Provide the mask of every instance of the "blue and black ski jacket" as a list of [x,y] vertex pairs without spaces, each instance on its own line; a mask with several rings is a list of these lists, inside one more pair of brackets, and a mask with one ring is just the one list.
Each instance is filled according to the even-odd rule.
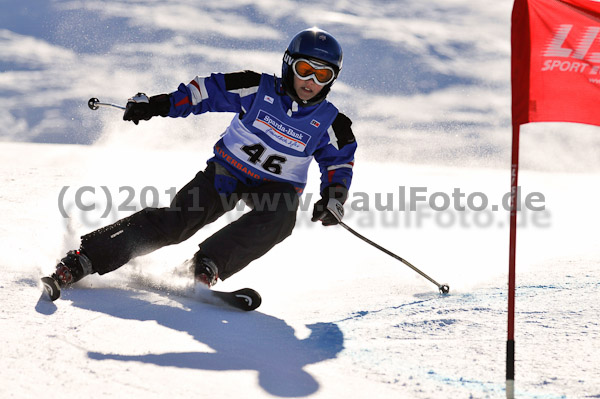
[[199,114],[206,112],[233,112],[237,114],[214,147],[214,157],[208,161],[220,163],[232,175],[247,185],[257,185],[267,181],[278,181],[291,183],[300,195],[306,184],[309,165],[314,157],[319,165],[321,173],[321,192],[330,185],[341,185],[349,190],[351,184],[355,150],[357,145],[351,127],[351,121],[327,100],[313,106],[301,107],[285,94],[281,85],[281,79],[271,75],[244,71],[235,73],[212,74],[208,77],[196,77],[187,85],[182,83],[170,97],[171,104],[168,117],[187,117],[190,113]]

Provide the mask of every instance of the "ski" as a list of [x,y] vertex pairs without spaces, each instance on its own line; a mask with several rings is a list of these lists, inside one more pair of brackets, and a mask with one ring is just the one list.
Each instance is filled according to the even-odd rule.
[[232,292],[209,290],[208,292],[213,296],[223,301],[231,306],[244,311],[252,311],[259,307],[262,301],[260,294],[255,290],[248,288],[244,288]]
[[41,280],[43,285],[44,291],[49,297],[50,300],[53,301],[57,300],[61,294],[61,288],[57,280],[51,277],[42,277]]
[[[228,291],[207,290],[205,291],[206,295],[220,300],[230,306],[245,311],[251,311],[256,309],[261,305],[262,299],[258,292],[250,288],[245,288],[230,292]],[[52,277],[47,276],[41,278],[44,290],[51,301],[55,301],[61,297],[61,288],[57,280]],[[202,296],[197,299],[202,299]]]

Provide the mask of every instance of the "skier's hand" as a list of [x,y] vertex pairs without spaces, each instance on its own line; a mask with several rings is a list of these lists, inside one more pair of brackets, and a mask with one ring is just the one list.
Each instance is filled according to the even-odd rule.
[[125,111],[123,116],[123,120],[128,121],[133,121],[137,126],[140,120],[149,120],[152,116],[150,112],[150,103],[149,99],[145,93],[138,93],[128,100]]
[[311,220],[314,222],[321,221],[324,226],[336,225],[342,220],[344,213],[343,203],[347,197],[347,188],[337,185],[335,186],[329,186],[323,191],[321,199],[315,203]]
[[313,215],[310,221],[316,222],[320,220],[323,226],[327,226],[339,224],[343,217],[344,213],[343,204],[338,200],[334,198],[330,198],[326,203],[326,200],[322,198],[315,204],[313,211]]
[[125,111],[123,116],[123,120],[128,121],[132,121],[137,125],[140,120],[149,120],[154,116],[166,116],[170,109],[170,102],[169,95],[165,94],[149,97],[143,93],[139,93],[128,100]]

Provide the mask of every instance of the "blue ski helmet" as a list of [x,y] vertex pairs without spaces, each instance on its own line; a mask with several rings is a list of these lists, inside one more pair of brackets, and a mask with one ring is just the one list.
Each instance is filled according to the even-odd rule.
[[[292,39],[283,57],[282,70],[282,77],[283,87],[286,93],[295,101],[301,105],[305,106],[312,105],[319,103],[325,99],[342,68],[343,56],[342,48],[336,39],[330,33],[315,27],[298,32]],[[306,58],[322,62],[333,68],[335,72],[335,77],[331,82],[324,86],[318,94],[310,100],[306,101],[300,99],[296,94],[293,83],[294,74],[291,65],[297,58]]]

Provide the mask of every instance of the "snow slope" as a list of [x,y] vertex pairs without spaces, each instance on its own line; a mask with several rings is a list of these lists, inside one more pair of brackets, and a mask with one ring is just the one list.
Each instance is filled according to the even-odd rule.
[[[38,397],[51,390],[62,397],[151,397],[205,395],[212,397],[388,397],[429,398],[441,394],[453,397],[502,397],[503,391],[506,302],[506,214],[498,214],[489,227],[448,223],[450,213],[439,216],[432,210],[422,209],[420,225],[415,212],[410,223],[403,212],[355,212],[349,209],[348,224],[402,256],[439,281],[450,283],[451,295],[441,296],[434,286],[398,262],[373,249],[337,227],[325,228],[309,223],[309,212],[301,212],[295,234],[259,261],[219,286],[222,290],[250,286],[262,292],[263,304],[256,312],[242,313],[137,285],[138,275],[166,281],[175,292],[183,282],[170,276],[171,271],[193,253],[198,242],[217,227],[210,227],[177,247],[162,249],[104,277],[90,276],[54,304],[40,298],[39,276],[52,270],[54,262],[83,233],[90,230],[100,218],[71,210],[72,221],[62,219],[57,209],[58,190],[67,185],[76,188],[81,181],[98,189],[104,184],[117,194],[120,183],[134,181],[136,193],[150,182],[160,189],[183,182],[172,181],[182,164],[193,174],[199,161],[194,151],[129,151],[130,162],[145,167],[124,170],[122,176],[97,160],[110,157],[115,147],[5,143],[1,145],[4,210],[0,256],[2,299],[1,364],[1,397]],[[531,217],[519,231],[517,321],[517,390],[521,397],[595,397],[598,393],[599,316],[598,283],[600,276],[596,238],[591,232],[599,218],[590,211],[597,195],[597,186],[585,185],[599,175],[533,173],[523,172],[523,183],[546,194],[548,213],[538,227]],[[367,163],[358,168],[355,192],[378,193],[380,183],[367,178],[375,170],[385,167],[394,175],[407,175],[406,185],[419,184],[439,193],[454,185],[487,193],[492,201],[507,179],[507,171]],[[568,193],[576,191],[583,197],[573,209]],[[462,223],[475,223],[475,215],[465,217]],[[298,242],[311,244],[299,250]]]
[[[0,166],[2,217],[0,228],[0,284],[3,294],[0,318],[0,398],[65,397],[264,397],[359,398],[504,397],[508,218],[500,203],[509,187],[509,1],[337,1],[332,3],[281,1],[49,1],[22,0],[17,4],[0,2]],[[232,115],[209,115],[181,120],[158,119],[135,126],[121,122],[119,111],[90,111],[85,104],[89,96],[120,104],[140,89],[150,94],[169,91],[198,74],[245,68],[277,72],[287,39],[301,28],[317,24],[342,39],[346,56],[342,77],[333,88],[332,99],[352,117],[359,145],[352,195],[347,204],[346,223],[452,288],[449,296],[438,295],[436,287],[399,262],[358,240],[340,227],[324,228],[308,221],[319,178],[314,167],[294,234],[264,257],[216,288],[254,287],[263,295],[263,305],[255,312],[243,313],[176,295],[188,283],[170,273],[195,252],[197,243],[240,213],[229,214],[180,245],[159,250],[107,276],[89,276],[55,303],[42,300],[38,281],[66,251],[78,245],[78,236],[125,216],[146,203],[168,204],[170,190],[181,187],[203,167],[212,145]],[[522,199],[535,192],[543,195],[544,210],[525,209],[519,214],[516,349],[516,392],[526,398],[599,397],[600,250],[597,243],[600,148],[599,128],[561,124],[538,124],[522,129]],[[464,195],[459,205],[486,197],[490,205],[482,210],[434,210],[458,188]],[[414,187],[441,201],[400,212]],[[153,290],[138,283],[140,278],[167,281],[172,292]],[[75,203],[77,190],[83,188],[82,205],[95,204],[96,210],[83,211]]]

